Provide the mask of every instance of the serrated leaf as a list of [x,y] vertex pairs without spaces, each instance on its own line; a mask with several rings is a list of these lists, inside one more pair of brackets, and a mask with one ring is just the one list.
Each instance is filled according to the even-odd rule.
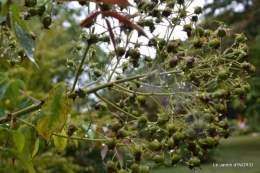
[[41,135],[46,141],[47,144],[50,140],[53,132],[59,132],[62,130],[67,118],[68,110],[68,101],[66,84],[62,82],[63,83],[58,83],[50,92],[50,97],[47,98],[42,106],[42,110],[41,112],[45,115],[40,119],[39,119],[36,126],[36,130],[40,136]]
[[11,152],[10,153],[18,160],[19,160],[28,171],[30,173],[35,173],[35,171],[32,164],[31,160],[25,155],[21,152],[13,149],[8,148],[4,150]]
[[15,143],[18,151],[22,152],[23,149],[25,144],[25,139],[23,134],[19,131],[17,131],[13,130],[12,132]]
[[[57,136],[53,136],[53,139],[56,150],[58,154],[61,154],[64,150],[66,148],[67,142],[67,138],[65,138]],[[62,135],[66,135],[66,133],[64,129],[62,129],[61,133]]]
[[35,50],[34,47],[34,43],[32,39],[30,34],[25,30],[16,22],[15,21],[14,26],[15,31],[18,41],[23,48],[27,55],[27,56],[30,60],[31,61],[38,67],[38,66],[34,59],[34,54]]

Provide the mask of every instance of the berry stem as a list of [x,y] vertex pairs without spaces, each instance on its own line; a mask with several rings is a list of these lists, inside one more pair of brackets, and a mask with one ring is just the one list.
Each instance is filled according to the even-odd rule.
[[90,48],[91,44],[88,44],[86,48],[80,64],[77,70],[77,71],[73,85],[70,91],[71,94],[74,90],[80,74],[81,72],[82,67],[86,58],[88,52]]

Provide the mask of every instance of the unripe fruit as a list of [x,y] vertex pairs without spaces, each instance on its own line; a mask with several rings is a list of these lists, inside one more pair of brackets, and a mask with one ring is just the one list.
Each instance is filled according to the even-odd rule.
[[195,35],[202,37],[204,34],[204,29],[202,27],[198,27],[192,30],[192,34]]
[[225,129],[225,130],[229,128],[229,125],[227,120],[223,120],[217,123],[219,127]]
[[131,170],[132,172],[130,173],[140,173],[140,168],[138,164],[135,163],[131,165]]
[[195,157],[194,157],[190,159],[187,164],[188,164],[190,169],[193,169],[195,167],[199,167],[200,165],[200,159],[199,159]]
[[219,103],[218,103],[214,106],[215,110],[219,113],[223,113],[226,112],[227,109],[226,108],[223,104]]
[[242,34],[237,34],[236,39],[235,37],[236,42],[240,43],[246,40],[246,37]]
[[116,136],[117,139],[122,138],[126,138],[124,137],[128,136],[129,133],[127,133],[129,132],[123,129],[121,129],[119,130],[118,131],[116,135]]
[[116,140],[113,138],[107,138],[105,142],[105,143],[108,147],[109,150],[113,150],[115,148],[116,144]]
[[150,147],[152,151],[157,151],[161,150],[162,146],[162,144],[156,139],[150,143]]
[[95,44],[99,42],[99,37],[95,34],[91,34],[87,39],[88,44],[90,45],[91,44]]
[[37,0],[25,0],[25,6],[28,7],[35,7],[37,3]]
[[225,70],[221,70],[220,72],[219,70],[218,77],[218,78],[222,80],[226,80],[228,77],[228,72]]
[[221,135],[222,136],[226,139],[230,136],[229,129],[221,129],[220,133]]
[[250,92],[251,88],[250,89],[250,85],[246,84],[248,85],[243,85],[243,89],[245,93],[246,93]]
[[172,8],[174,8],[175,5],[175,1],[169,1],[171,2],[167,2],[166,6]]
[[149,27],[154,25],[153,22],[153,20],[151,19],[148,19],[144,20],[144,25]]
[[217,31],[217,36],[220,37],[225,37],[227,33],[226,34],[226,29],[223,27],[219,27]]
[[141,158],[141,156],[143,152],[143,151],[141,146],[135,146],[133,149],[133,155],[135,159],[136,162],[139,162]]
[[48,15],[46,15],[42,20],[43,25],[45,29],[49,29],[49,25],[50,26],[52,22],[52,18]]
[[198,6],[196,8],[195,6],[194,13],[197,14],[201,14],[202,12],[202,7]]
[[184,0],[177,0],[177,3],[180,5],[184,4]]
[[42,4],[38,6],[37,11],[38,15],[41,16],[43,15],[46,10],[46,6],[43,4]]
[[159,165],[163,165],[165,160],[165,156],[163,155],[156,155],[153,159],[155,163],[155,164]]
[[117,163],[116,163],[112,161],[108,161],[105,166],[106,171],[109,173],[115,173],[116,171],[116,169]]
[[162,12],[162,16],[167,18],[168,17],[171,15],[172,11],[172,10],[173,9],[169,8],[166,7]]
[[123,169],[120,170],[118,170],[117,173],[127,173],[129,172]]
[[140,51],[137,49],[130,49],[129,52],[129,56],[134,59],[136,60],[140,58]]
[[181,157],[177,154],[173,154],[171,157],[172,166],[173,165],[175,165],[181,161]]
[[83,90],[79,88],[79,89],[75,91],[78,95],[80,98],[85,98],[86,96],[86,92]]
[[203,121],[199,120],[195,122],[194,121],[193,128],[194,129],[196,133],[200,133],[204,130],[206,125],[205,124]]
[[159,116],[161,117],[158,117],[157,122],[158,125],[161,126],[165,125],[168,120],[168,118],[163,116]]
[[213,49],[218,49],[220,45],[220,41],[216,38],[214,39],[212,39],[209,43],[209,47]]
[[208,37],[211,35],[211,31],[209,30],[205,30],[203,36]]
[[214,121],[214,117],[213,114],[209,113],[205,113],[204,116],[203,116],[205,121],[209,123],[213,122]]
[[150,173],[150,170],[148,166],[142,166],[140,172],[141,173]]
[[157,127],[155,126],[151,126],[149,129],[150,134],[152,135],[156,133],[157,131]]
[[109,36],[106,35],[102,37],[101,36],[100,41],[109,43],[110,41],[110,40]]
[[174,133],[172,137],[174,140],[174,141],[178,143],[181,139],[182,141],[183,136],[182,136],[181,132],[178,131]]
[[216,132],[216,128],[215,124],[211,123],[209,124],[207,124],[206,129],[206,131],[210,134],[214,134]]
[[32,8],[28,10],[28,14],[29,13],[31,17],[35,16],[39,13],[38,12],[36,8]]
[[144,97],[139,95],[138,97],[137,95],[137,102],[142,106],[146,105],[145,104],[145,98]]
[[146,125],[146,124],[148,120],[147,121],[147,116],[143,114],[138,118],[139,125]]
[[93,74],[97,77],[98,77],[102,76],[102,72],[98,69],[94,69]]
[[246,92],[242,89],[244,88],[235,88],[234,92],[235,94],[240,96],[244,94]]

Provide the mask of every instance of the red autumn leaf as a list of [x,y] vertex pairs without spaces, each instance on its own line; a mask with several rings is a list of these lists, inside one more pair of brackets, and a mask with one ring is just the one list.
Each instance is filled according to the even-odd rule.
[[60,1],[64,2],[68,1],[66,2],[70,1],[69,2],[73,1],[82,2],[88,2],[86,1],[97,3],[103,3],[117,5],[126,7],[129,6],[133,6],[126,0],[57,0]]
[[86,25],[100,14],[103,14],[108,16],[113,17],[119,20],[119,21],[133,29],[137,30],[140,34],[148,38],[147,34],[144,32],[143,28],[138,25],[135,24],[128,20],[128,18],[117,13],[113,11],[99,11],[95,12],[90,15],[84,20],[82,21],[81,25],[82,27],[86,26]]
[[114,34],[113,34],[111,26],[108,20],[106,19],[105,19],[108,29],[110,37],[112,41],[113,46],[116,54],[118,56],[116,47],[116,43],[114,38]]

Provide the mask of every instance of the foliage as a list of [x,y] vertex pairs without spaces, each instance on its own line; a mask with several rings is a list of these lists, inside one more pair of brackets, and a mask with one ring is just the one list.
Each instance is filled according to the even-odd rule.
[[[245,79],[255,75],[257,70],[244,56],[250,48],[245,44],[246,38],[244,34],[238,34],[229,47],[225,48],[221,44],[231,30],[221,21],[215,30],[205,30],[197,24],[198,17],[202,12],[202,7],[197,7],[191,12],[187,11],[192,2],[156,0],[131,2],[119,0],[107,0],[79,3],[83,6],[81,10],[88,10],[89,14],[81,23],[82,28],[80,33],[73,27],[64,28],[62,19],[74,26],[73,14],[81,14],[73,10],[69,12],[55,9],[56,6],[70,4],[65,2],[54,3],[47,1],[41,4],[34,0],[25,0],[25,8],[9,0],[1,3],[1,59],[0,88],[1,108],[5,107],[4,114],[0,119],[0,130],[4,132],[1,136],[1,155],[10,155],[21,162],[28,172],[41,172],[33,164],[39,153],[44,162],[44,155],[50,151],[42,146],[55,147],[57,154],[66,153],[65,148],[73,146],[80,149],[97,149],[104,164],[104,168],[108,173],[121,172],[149,172],[152,168],[165,165],[174,166],[181,162],[187,164],[190,169],[200,167],[201,161],[207,158],[208,149],[218,147],[220,138],[229,138],[229,124],[227,118],[227,103],[236,97],[244,107],[244,95],[250,91],[250,86]],[[181,26],[189,38],[186,42],[174,37],[177,26]],[[87,172],[73,163],[68,159],[72,171]],[[29,29],[40,26],[36,35]],[[62,162],[49,166],[55,169]],[[108,55],[103,54],[98,47],[102,47]],[[60,17],[67,13],[68,20]],[[88,171],[93,172],[94,167],[89,167]],[[152,111],[148,109],[152,107],[157,107]],[[148,158],[152,162],[146,162]]]

